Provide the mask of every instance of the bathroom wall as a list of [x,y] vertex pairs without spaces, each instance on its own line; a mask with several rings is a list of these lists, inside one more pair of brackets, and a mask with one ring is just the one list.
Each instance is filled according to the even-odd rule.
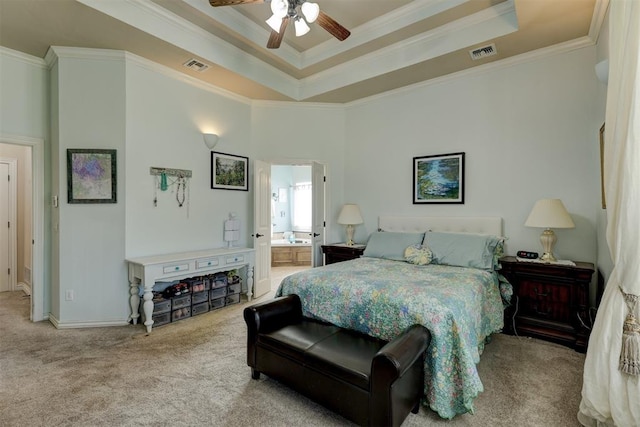
[[[291,231],[292,227],[291,218],[291,210],[289,202],[291,198],[291,188],[293,184],[293,166],[289,165],[273,165],[271,169],[272,203],[272,233],[281,233],[287,231]],[[286,198],[281,198],[282,193],[286,194]],[[277,200],[274,200],[275,193]]]

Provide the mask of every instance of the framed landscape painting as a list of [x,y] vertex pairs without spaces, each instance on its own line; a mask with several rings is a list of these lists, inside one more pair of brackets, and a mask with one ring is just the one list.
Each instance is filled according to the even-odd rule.
[[434,203],[439,203],[443,204],[448,203],[464,203],[464,152],[447,154],[417,157],[413,159],[413,204]]
[[248,191],[248,157],[240,156],[217,152],[211,152],[211,188],[216,189],[237,190]]
[[73,204],[108,203],[117,203],[116,150],[104,149],[67,149],[67,179],[68,203]]

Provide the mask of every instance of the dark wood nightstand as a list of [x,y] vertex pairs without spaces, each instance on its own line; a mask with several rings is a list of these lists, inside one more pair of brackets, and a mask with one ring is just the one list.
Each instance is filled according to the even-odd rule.
[[362,245],[356,244],[349,246],[343,243],[335,243],[337,244],[322,245],[322,251],[325,256],[325,265],[350,260],[361,257],[367,245]]
[[530,336],[562,344],[581,352],[586,352],[590,330],[584,325],[588,322],[589,287],[594,270],[594,264],[583,262],[575,262],[576,266],[519,261],[514,257],[509,256],[501,259],[501,273],[512,285],[514,289],[511,306],[505,310],[505,333]]

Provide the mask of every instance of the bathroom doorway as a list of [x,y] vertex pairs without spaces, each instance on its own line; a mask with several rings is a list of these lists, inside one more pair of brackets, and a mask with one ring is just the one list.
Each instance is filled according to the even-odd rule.
[[312,267],[312,212],[313,204],[312,167],[308,165],[277,165],[273,164],[271,170],[271,267]]

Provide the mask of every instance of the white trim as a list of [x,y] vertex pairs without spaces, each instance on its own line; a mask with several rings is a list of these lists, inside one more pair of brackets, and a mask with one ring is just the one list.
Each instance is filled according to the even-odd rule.
[[25,53],[0,46],[0,56],[7,56],[24,63],[44,69],[47,69],[47,65],[43,59]]
[[247,104],[251,104],[251,99],[237,94],[214,85],[195,78],[165,66],[152,61],[129,52],[126,52],[126,56],[127,60],[134,64],[146,69],[166,76],[190,85],[196,88],[215,94],[225,97],[232,100]]
[[45,293],[44,284],[44,214],[46,205],[44,198],[44,139],[23,136],[11,135],[7,135],[0,133],[0,142],[5,143],[28,146],[32,147],[32,231],[33,245],[32,249],[31,306],[31,311],[30,315],[32,322],[41,321],[46,319],[44,311],[44,297]]
[[[101,321],[68,321],[62,322],[50,313],[48,320],[58,329],[65,329],[88,328],[104,327],[121,326],[125,326],[130,324],[125,320]],[[145,333],[145,329],[141,329],[141,333]]]
[[595,43],[597,43],[602,25],[606,15],[608,8],[609,4],[609,0],[596,0],[593,13],[590,27],[588,35]]
[[[314,65],[403,28],[410,25],[467,2],[469,0],[418,0],[393,10],[386,14],[359,26],[351,29],[351,35],[348,39],[341,42],[333,38],[301,53],[284,42],[279,49],[269,52],[273,55],[278,57],[299,70]],[[270,31],[248,19],[243,15],[232,8],[222,7],[213,8],[206,2],[199,0],[182,0],[182,1],[257,45],[263,46],[270,35]],[[505,3],[512,3],[513,0],[509,0]]]
[[18,282],[18,289],[22,290],[26,295],[31,296],[32,292],[31,287],[30,285],[24,282],[20,282],[19,284]]
[[299,81],[288,74],[241,50],[229,43],[215,36],[196,25],[185,20],[148,0],[133,0],[115,1],[93,0],[76,0],[81,3],[180,48],[190,52],[205,61],[209,61],[297,100]]
[[51,62],[55,63],[54,58],[74,58],[81,59],[122,61],[126,58],[127,52],[120,50],[89,48],[76,47],[50,46],[50,47],[44,59],[49,63]]
[[[163,8],[149,0],[104,1],[100,0],[77,0],[84,4],[149,34],[164,40],[175,46],[193,53],[205,62],[209,61],[298,101],[361,81],[365,78],[375,77],[425,60],[516,31],[518,27],[514,1],[509,0],[410,39],[321,72],[300,80],[263,61]],[[380,29],[381,21],[365,30],[369,37],[377,36],[398,26],[405,25],[408,19],[416,19],[456,5],[458,0],[439,0],[438,4],[431,1],[414,2],[408,9],[418,7],[421,12],[412,17],[403,11],[388,14],[384,22],[391,26],[385,30]],[[359,29],[354,29],[354,42],[347,40],[346,46],[333,40],[328,42],[334,55],[365,42],[366,38],[358,35]],[[327,59],[327,54],[319,49],[305,57],[305,66]],[[230,12],[210,10],[207,16],[232,16],[234,21],[228,24],[244,28],[251,25],[239,26],[237,16]],[[300,69],[301,59],[289,64]]]
[[300,99],[304,99],[350,85],[413,65],[488,40],[503,36],[514,32],[518,30],[517,17],[512,2],[508,2],[507,6],[500,7],[496,6],[438,28],[391,45],[384,49],[379,50],[344,63],[301,80],[302,86]]
[[51,68],[58,60],[58,58],[73,58],[107,60],[123,60],[128,64],[132,64],[182,82],[202,90],[222,96],[232,100],[247,104],[251,104],[251,99],[242,96],[190,76],[127,51],[123,51],[104,49],[82,48],[55,46],[51,46],[48,51],[45,57],[46,64]]
[[471,75],[492,72],[498,69],[506,68],[556,55],[561,54],[591,46],[595,44],[593,40],[586,36],[584,37],[559,44],[492,62],[480,65],[457,72],[414,84],[356,100],[348,103],[342,104],[346,107],[356,106],[373,102],[386,97],[398,94],[413,92],[420,88],[436,85],[468,77]]
[[[389,13],[355,28],[349,38],[341,42],[333,38],[328,41],[306,51],[302,55],[302,62],[303,68],[311,66],[384,36],[459,5],[469,0],[438,0],[422,1],[414,1]],[[464,24],[468,20],[475,21],[476,24],[487,19],[492,16],[501,15],[515,10],[514,0],[507,0],[505,2],[476,13],[466,18],[462,18],[448,25],[441,26],[431,31],[414,37],[441,40],[437,37],[446,37],[447,41],[454,43],[460,36],[457,32],[457,27]],[[399,42],[394,49],[405,48],[405,42]],[[410,65],[405,62],[402,66]]]

